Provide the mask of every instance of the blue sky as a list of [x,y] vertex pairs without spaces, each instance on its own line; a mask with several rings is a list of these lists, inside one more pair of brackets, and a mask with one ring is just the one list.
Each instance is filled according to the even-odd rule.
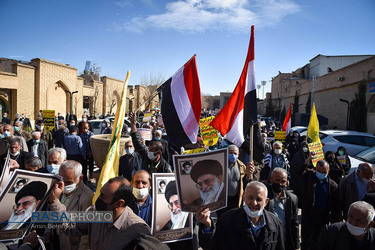
[[267,81],[265,92],[270,91],[270,80],[279,72],[290,72],[306,64],[318,54],[337,55],[375,54],[375,17],[375,0],[333,0],[329,1],[317,0],[190,0],[171,1],[159,0],[73,0],[58,1],[36,0],[0,0],[0,32],[1,36],[0,57],[29,61],[34,58],[41,58],[67,64],[77,68],[79,73],[83,71],[86,60],[91,60],[101,67],[101,74],[120,79],[125,79],[127,69],[131,71],[130,84],[138,84],[143,76],[161,74],[167,79],[183,65],[192,55],[197,54],[197,63],[202,93],[215,95],[223,91],[232,91],[236,85],[243,67],[248,47],[251,25],[255,25],[255,64],[257,85],[262,81]]

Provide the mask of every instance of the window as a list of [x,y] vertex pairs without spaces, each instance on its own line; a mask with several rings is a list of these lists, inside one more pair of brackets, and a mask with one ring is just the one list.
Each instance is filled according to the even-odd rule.
[[369,147],[375,146],[375,138],[371,137],[365,137],[365,141],[367,146],[371,146]]
[[357,145],[365,145],[365,137],[363,136],[334,136],[334,140],[335,139],[343,143],[345,143]]

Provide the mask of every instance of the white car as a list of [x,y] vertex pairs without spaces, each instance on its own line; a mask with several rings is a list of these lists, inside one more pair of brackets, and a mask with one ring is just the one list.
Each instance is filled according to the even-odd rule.
[[300,133],[300,134],[306,131],[307,131],[308,127],[302,126],[295,126],[291,128],[292,131],[296,131]]
[[366,162],[371,163],[375,168],[375,147],[371,147],[360,152],[353,156],[349,156],[349,157],[351,164],[351,168],[349,172],[350,173],[355,172],[358,167],[359,164]]
[[[328,151],[336,152],[339,146],[343,146],[346,148],[348,155],[354,155],[363,150],[371,147],[375,146],[375,136],[367,133],[359,132],[355,131],[333,130],[324,130],[319,132],[319,136],[321,141],[323,145],[323,149],[324,153]],[[302,135],[306,135],[307,131],[300,134]]]

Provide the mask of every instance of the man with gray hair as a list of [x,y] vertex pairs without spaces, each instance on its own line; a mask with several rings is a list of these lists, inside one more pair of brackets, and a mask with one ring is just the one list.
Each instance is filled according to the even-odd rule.
[[201,207],[197,212],[197,218],[200,223],[199,237],[200,245],[205,249],[266,249],[271,250],[280,249],[284,249],[284,236],[281,221],[272,213],[264,210],[269,200],[267,197],[268,193],[267,188],[263,183],[256,181],[251,181],[246,187],[244,197],[245,205],[240,208],[230,210],[222,215],[218,220],[215,227],[213,222],[210,218],[210,212],[207,207],[204,211]]
[[283,226],[283,230],[285,234],[285,249],[290,250],[299,249],[300,247],[299,231],[298,212],[298,200],[297,196],[290,191],[286,189],[289,184],[288,178],[288,174],[286,170],[282,168],[275,168],[272,172],[270,178],[270,184],[267,184],[269,201],[265,209],[275,214],[281,221]]
[[329,225],[322,231],[315,247],[315,249],[334,250],[362,250],[375,249],[375,229],[371,227],[375,224],[374,220],[375,212],[374,208],[368,203],[363,201],[358,201],[351,204],[348,211],[348,217],[346,222],[340,222]]
[[169,150],[169,145],[168,141],[164,140],[162,137],[162,131],[160,130],[155,130],[154,136],[154,140],[159,141],[162,143],[163,147],[162,153],[162,157],[168,162],[170,162],[171,158]]
[[[54,210],[63,205],[66,209],[66,211],[86,211],[87,208],[91,206],[92,199],[94,194],[82,181],[83,177],[82,172],[82,165],[77,162],[72,160],[68,160],[63,162],[60,167],[59,171],[59,175],[62,176],[64,184],[64,189],[58,200],[57,200],[52,204],[50,204],[51,209]],[[88,240],[87,236],[82,237],[78,235],[70,236],[65,233],[64,230],[59,230],[58,234],[59,238],[60,249],[79,249],[80,245],[82,248],[84,243],[88,249]]]
[[47,142],[42,139],[41,138],[41,134],[39,131],[35,131],[30,135],[32,135],[32,139],[28,141],[27,142],[28,149],[30,153],[39,158],[42,162],[42,165],[44,168],[47,164],[47,160],[48,146]]
[[343,217],[346,218],[348,209],[351,204],[356,201],[363,200],[367,193],[371,193],[375,191],[374,182],[372,178],[374,174],[374,170],[373,166],[369,163],[360,163],[357,170],[346,176],[340,181],[339,189],[340,197],[340,204],[343,211]]
[[65,148],[64,140],[65,136],[69,135],[69,130],[67,127],[67,122],[63,120],[59,120],[58,123],[59,123],[58,128],[58,129],[54,134],[53,139],[54,137],[54,141],[55,147]]
[[265,156],[264,162],[264,166],[260,174],[260,180],[263,181],[268,181],[271,173],[273,169],[277,167],[282,168],[287,170],[289,177],[290,169],[290,165],[286,155],[282,152],[282,148],[283,146],[282,142],[278,141],[275,141],[272,146],[273,150]]
[[28,152],[28,150],[27,145],[25,140],[22,136],[18,136],[14,135],[14,128],[12,125],[8,124],[5,124],[3,128],[3,132],[4,138],[1,138],[0,141],[0,155],[1,155],[7,152],[9,145],[10,140],[13,138],[18,138],[18,139],[20,142],[21,150]]
[[59,172],[60,165],[65,161],[67,156],[66,151],[62,148],[52,148],[48,151],[47,158],[47,164],[48,164],[46,168],[42,168],[38,170],[38,172],[49,173],[58,174]]

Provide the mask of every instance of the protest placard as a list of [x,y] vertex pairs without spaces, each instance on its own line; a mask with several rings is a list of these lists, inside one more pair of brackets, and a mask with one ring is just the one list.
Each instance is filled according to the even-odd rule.
[[218,141],[218,131],[213,127],[209,125],[211,121],[215,118],[214,116],[210,116],[210,117],[200,119],[200,127],[201,135],[203,142],[206,146],[211,146],[215,145]]
[[140,137],[145,140],[148,141],[152,140],[152,134],[151,129],[147,128],[137,128],[137,131]]
[[196,149],[186,150],[182,152],[182,155],[193,154],[197,153],[201,153],[205,151],[205,148],[198,148]]
[[309,143],[308,145],[310,153],[311,152],[315,152],[315,154],[312,159],[312,163],[314,167],[316,167],[316,163],[320,160],[324,160],[325,159],[321,143],[319,142],[315,142],[313,143]]
[[43,115],[43,119],[45,128],[49,130],[50,131],[54,129],[55,123],[55,110],[44,110],[42,111]]

